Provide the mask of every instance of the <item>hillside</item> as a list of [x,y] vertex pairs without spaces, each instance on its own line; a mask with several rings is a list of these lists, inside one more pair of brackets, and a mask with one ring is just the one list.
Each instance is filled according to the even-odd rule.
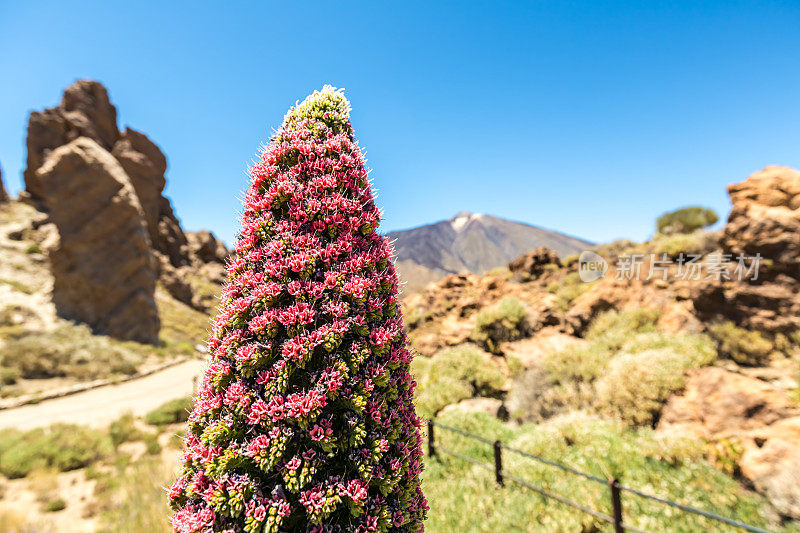
[[390,232],[387,236],[394,241],[398,269],[403,280],[406,284],[405,293],[417,292],[430,282],[454,273],[484,273],[494,268],[503,266],[511,260],[534,248],[544,246],[555,251],[562,257],[578,253],[591,246],[590,242],[547,229],[488,215],[461,212],[451,219],[406,230]]
[[[578,260],[562,261],[542,248],[486,275],[452,275],[405,299],[405,317],[412,345],[422,355],[413,362],[418,381],[417,404],[420,414],[489,438],[494,434],[518,439],[518,446],[556,461],[579,464],[600,476],[614,475],[640,485],[657,486],[662,495],[772,529],[794,531],[800,518],[800,290],[800,275],[796,260],[800,238],[800,172],[784,167],[769,167],[728,188],[733,206],[724,230],[660,235],[644,243],[621,241],[592,248],[609,265],[605,275],[592,282],[581,281]],[[443,486],[431,508],[443,509],[456,504],[444,487],[469,472],[461,463],[451,460],[449,472],[437,469],[431,479]],[[436,530],[473,527],[489,531],[477,517],[442,515]],[[665,531],[671,520],[655,508],[632,523],[647,530]],[[551,530],[579,530],[574,513],[546,512],[557,521]],[[556,478],[561,494],[581,495],[585,503],[595,498],[582,487]],[[529,512],[521,500],[514,510],[498,497],[493,509],[520,517]],[[689,523],[686,531],[717,530],[713,523]],[[690,255],[699,270],[694,274],[685,262]],[[633,255],[642,259],[638,267],[630,268]],[[740,254],[747,268],[739,269]],[[548,475],[537,471],[535,480]]]

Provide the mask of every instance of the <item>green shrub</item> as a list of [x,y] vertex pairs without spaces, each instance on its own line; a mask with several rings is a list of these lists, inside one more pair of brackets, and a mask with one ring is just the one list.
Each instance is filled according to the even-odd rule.
[[543,368],[535,367],[528,370],[514,380],[509,391],[506,406],[511,417],[520,422],[540,422],[569,411],[590,408],[594,401],[594,390],[591,383],[579,381],[570,381],[558,382]]
[[11,385],[16,384],[20,377],[18,370],[14,368],[4,367],[0,367],[0,384],[5,385]]
[[591,382],[603,372],[613,354],[611,349],[602,342],[596,342],[585,345],[578,345],[570,346],[561,350],[546,353],[541,360],[544,368],[556,383],[581,382]]
[[610,310],[598,315],[591,323],[585,335],[587,340],[600,342],[612,350],[618,350],[636,334],[655,331],[657,322],[661,314],[659,310],[647,308],[638,308],[624,311]]
[[710,253],[718,247],[719,235],[717,232],[712,232],[700,230],[690,233],[679,233],[667,235],[656,235],[651,242],[654,247],[653,252],[660,257],[664,254],[672,258],[676,258],[682,253],[687,255],[691,254],[704,255]]
[[123,443],[137,440],[141,438],[142,434],[140,430],[136,427],[135,418],[132,413],[127,413],[111,423],[109,427],[109,435],[115,448]]
[[61,498],[57,498],[52,500],[49,500],[44,504],[43,509],[46,512],[57,512],[65,509],[67,505],[65,501]]
[[687,357],[667,349],[643,351],[635,354],[623,354],[616,357],[611,361],[605,374],[596,381],[597,399],[597,407],[599,412],[618,419],[628,425],[635,426],[653,426],[658,420],[661,409],[672,392],[682,388],[685,383],[685,370],[691,365]]
[[491,307],[483,309],[478,313],[476,325],[471,338],[493,353],[499,353],[499,346],[501,342],[517,340],[527,334],[527,312],[523,304],[517,299],[513,297],[506,297],[497,304]]
[[478,396],[499,396],[506,379],[498,365],[491,360],[491,356],[472,344],[463,344],[458,346],[442,350],[430,358],[416,357],[412,363],[411,370],[417,381],[416,396],[415,402],[418,414],[424,417],[430,417],[446,406],[467,398]]
[[664,214],[659,217],[656,224],[658,233],[667,235],[679,233],[691,233],[699,229],[715,224],[718,220],[718,215],[712,209],[695,206],[683,208],[670,212]]
[[10,478],[24,477],[33,470],[51,467],[61,471],[68,471],[83,467],[108,456],[112,450],[111,439],[103,433],[83,426],[60,424],[56,424],[46,429],[36,429],[25,432],[14,430],[7,430],[0,432],[0,473]]
[[88,326],[69,323],[63,323],[53,331],[41,332],[29,332],[16,339],[9,340],[4,347],[2,357],[2,366],[16,370],[22,378],[45,378],[70,376],[80,379],[94,379],[114,374],[134,374],[142,359],[142,355],[136,351],[127,349],[123,344],[104,336],[93,335]]
[[766,339],[758,331],[750,331],[737,326],[731,321],[711,325],[708,332],[717,343],[719,354],[724,357],[729,358],[742,365],[755,366],[761,366],[766,364],[774,348],[773,343]]
[[191,396],[187,396],[166,402],[154,410],[146,414],[145,419],[146,423],[152,425],[166,425],[176,423],[184,422],[188,420],[189,413],[193,405],[193,400]]
[[144,435],[144,442],[146,446],[146,453],[150,455],[155,455],[159,454],[163,450],[158,440],[158,435],[154,433],[149,433]]
[[554,306],[555,310],[562,312],[568,311],[574,300],[591,289],[597,281],[587,282],[582,281],[578,272],[569,272],[562,280],[554,282],[548,285],[546,289],[557,297],[556,302]]

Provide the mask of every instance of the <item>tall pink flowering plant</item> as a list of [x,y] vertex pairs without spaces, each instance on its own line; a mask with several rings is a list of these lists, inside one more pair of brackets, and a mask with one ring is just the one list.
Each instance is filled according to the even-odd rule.
[[169,490],[175,532],[393,532],[422,531],[427,505],[420,488],[421,456],[420,422],[412,402],[414,386],[397,297],[398,283],[387,240],[376,232],[381,215],[374,203],[362,154],[354,139],[349,117],[350,106],[342,92],[327,86],[290,110],[253,169],[234,260],[228,265],[228,281],[209,344],[211,358],[189,419],[181,474]]

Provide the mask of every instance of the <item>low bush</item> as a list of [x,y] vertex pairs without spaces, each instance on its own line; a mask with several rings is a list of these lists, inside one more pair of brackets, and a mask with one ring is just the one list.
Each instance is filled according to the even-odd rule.
[[596,382],[598,412],[618,419],[628,425],[635,426],[654,426],[658,420],[662,406],[673,391],[680,389],[685,383],[685,370],[692,365],[688,357],[668,349],[646,350],[635,354],[627,353],[615,357],[610,363],[605,373]]
[[82,426],[62,424],[57,424],[45,429],[36,429],[28,431],[6,430],[0,432],[0,473],[10,478],[24,477],[34,470],[53,468],[59,471],[68,471],[87,466],[110,455],[113,448],[111,441],[107,434]]
[[493,353],[499,353],[499,346],[501,342],[517,340],[521,338],[526,334],[527,324],[527,312],[524,306],[516,297],[506,297],[497,304],[488,308],[483,309],[478,313],[476,325],[471,338]]
[[578,272],[569,272],[562,280],[552,283],[547,286],[547,291],[553,294],[557,297],[554,307],[557,311],[564,312],[570,308],[574,300],[591,289],[597,282],[583,282]]
[[55,498],[44,503],[43,508],[44,512],[57,512],[65,509],[67,506],[66,502],[61,498]]
[[719,242],[719,233],[700,230],[690,233],[679,233],[668,235],[656,235],[651,242],[653,246],[653,252],[659,257],[665,254],[671,258],[677,258],[682,253],[686,255],[694,254],[699,255],[705,255],[717,249]]
[[417,357],[412,363],[411,370],[417,381],[416,396],[415,400],[418,415],[429,418],[446,406],[467,398],[478,396],[498,396],[506,380],[498,365],[493,362],[490,355],[471,344],[465,344],[442,350],[430,358]]
[[774,349],[774,345],[757,331],[750,331],[740,327],[729,321],[712,325],[709,329],[709,334],[717,343],[719,354],[740,364],[750,366],[761,366],[767,363],[770,355]]
[[509,411],[517,420],[538,422],[568,411],[577,409],[594,410],[605,415],[619,418],[629,425],[652,425],[657,419],[663,404],[671,393],[684,386],[686,369],[711,364],[718,356],[713,342],[707,335],[693,334],[669,334],[658,330],[657,323],[661,313],[652,309],[633,309],[625,311],[611,311],[601,314],[590,324],[585,336],[587,342],[545,354],[541,359],[540,368],[529,372],[513,382],[509,397]]
[[3,351],[1,364],[5,367],[17,371],[21,377],[32,379],[70,376],[79,379],[94,379],[115,374],[134,374],[142,360],[142,354],[104,336],[93,335],[88,326],[69,323],[63,323],[53,331],[37,332],[29,332],[15,339],[7,341]]
[[657,322],[661,314],[659,310],[648,308],[636,308],[622,311],[612,310],[600,314],[592,321],[585,335],[586,340],[599,342],[613,350],[619,350],[633,335],[655,331]]
[[109,427],[109,435],[115,448],[121,444],[127,442],[139,440],[142,436],[142,433],[136,426],[135,418],[132,413],[127,413],[111,423]]
[[16,384],[20,377],[20,374],[18,370],[14,368],[0,367],[0,384],[5,385],[11,385]]
[[166,425],[176,423],[184,422],[188,420],[189,413],[193,406],[193,398],[188,396],[166,402],[154,410],[146,414],[145,419],[146,423],[152,425]]
[[595,342],[585,345],[571,346],[558,351],[549,352],[543,356],[542,363],[543,367],[553,379],[555,383],[584,382],[591,382],[603,372],[613,354],[607,346],[599,342]]
[[519,422],[541,422],[568,411],[590,408],[594,401],[594,389],[590,382],[575,382],[567,380],[561,383],[557,382],[547,371],[539,367],[534,367],[526,371],[513,381],[506,400],[506,406],[511,417]]
[[686,234],[694,232],[699,229],[713,225],[718,221],[718,216],[714,210],[697,206],[691,206],[675,210],[664,214],[659,217],[656,222],[657,232],[661,234],[669,235],[681,233]]

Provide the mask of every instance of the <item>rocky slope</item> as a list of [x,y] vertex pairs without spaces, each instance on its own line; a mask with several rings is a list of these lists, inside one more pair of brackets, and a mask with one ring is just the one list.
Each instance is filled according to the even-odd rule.
[[[770,167],[729,188],[733,208],[722,233],[698,232],[687,235],[659,236],[646,243],[618,242],[593,248],[608,263],[608,270],[598,281],[581,282],[577,260],[563,264],[555,253],[539,248],[509,263],[509,270],[486,275],[452,274],[404,300],[409,339],[420,354],[429,358],[439,374],[452,349],[470,345],[492,353],[492,362],[506,378],[505,384],[481,385],[444,393],[433,378],[420,380],[422,398],[439,407],[461,399],[460,407],[470,407],[463,398],[489,396],[492,400],[473,404],[520,420],[541,422],[577,409],[620,421],[625,426],[649,426],[661,434],[683,434],[707,446],[709,461],[767,497],[783,520],[800,519],[800,391],[800,332],[797,255],[800,236],[800,172],[781,167]],[[760,256],[759,269],[738,280],[737,255]],[[680,263],[690,255],[703,266],[698,276],[687,276],[688,265]],[[727,259],[733,261],[724,272],[714,266]],[[639,265],[631,270],[630,257],[639,253]]]
[[504,266],[507,262],[536,247],[545,246],[553,250],[563,257],[580,252],[592,245],[587,241],[542,228],[487,215],[463,212],[448,220],[406,230],[388,233],[388,237],[394,240],[397,264],[401,277],[406,284],[405,293],[417,292],[428,283],[453,273],[484,273],[494,268]]
[[46,223],[52,225],[51,238],[44,242],[54,279],[53,300],[60,316],[88,324],[97,332],[123,339],[152,343],[158,342],[159,316],[155,298],[156,283],[160,283],[173,297],[200,310],[208,310],[213,300],[214,284],[222,282],[227,249],[210,232],[188,233],[183,231],[168,199],[163,196],[167,160],[157,145],[144,134],[130,128],[119,131],[115,109],[104,86],[95,81],[79,80],[66,89],[59,106],[30,114],[27,139],[27,167],[24,172],[25,188],[20,198],[48,215]]

